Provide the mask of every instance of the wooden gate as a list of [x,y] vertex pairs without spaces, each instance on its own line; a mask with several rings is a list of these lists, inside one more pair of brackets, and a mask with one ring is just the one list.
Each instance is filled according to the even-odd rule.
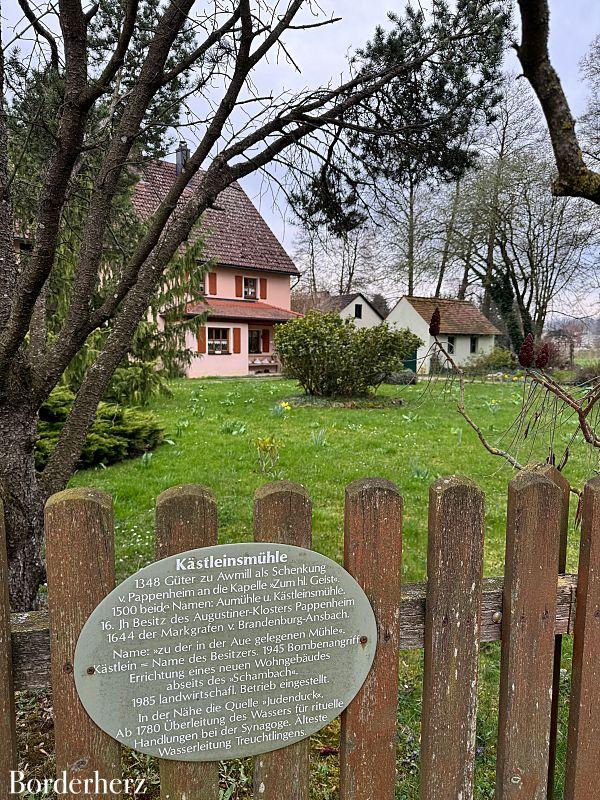
[[[565,800],[591,800],[600,797],[600,478],[590,482],[584,491],[579,576],[564,575],[569,489],[563,477],[552,466],[519,474],[509,485],[504,579],[483,579],[484,495],[465,478],[440,479],[430,487],[427,585],[401,585],[402,533],[402,499],[394,484],[378,479],[359,480],[346,488],[344,535],[344,565],[366,592],[377,618],[379,641],[374,665],[361,691],[341,717],[340,800],[393,800],[396,787],[397,700],[400,650],[424,647],[421,760],[421,796],[423,800],[469,800],[473,794],[479,648],[482,641],[502,640],[496,794],[498,800],[542,800],[552,793],[556,739],[561,636],[575,633],[565,792]],[[73,656],[78,634],[91,611],[115,586],[112,498],[96,490],[72,489],[51,497],[46,510],[46,533],[49,610],[9,616],[6,582],[6,553],[0,548],[0,796],[8,799],[8,770],[16,768],[14,689],[53,686],[57,772],[67,769],[74,777],[85,778],[97,771],[107,779],[120,777],[120,745],[90,722],[76,695],[73,676]],[[209,489],[184,485],[166,491],[158,498],[156,512],[156,558],[217,543],[216,499]],[[254,540],[311,547],[311,500],[302,486],[279,481],[257,490],[254,503]],[[307,740],[255,758],[255,800],[306,800],[309,796],[309,752]],[[164,761],[160,762],[161,796],[167,800],[218,800],[218,764]]]

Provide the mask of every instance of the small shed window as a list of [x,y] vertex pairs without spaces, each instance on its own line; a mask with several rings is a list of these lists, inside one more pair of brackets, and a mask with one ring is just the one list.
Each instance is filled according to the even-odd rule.
[[229,354],[229,329],[225,328],[208,328],[208,354]]
[[478,337],[474,335],[470,337],[470,353],[472,354],[476,354],[478,350]]
[[455,353],[455,336],[450,334],[447,338],[447,352],[451,355]]
[[362,305],[361,303],[357,303],[354,307],[354,315],[356,319],[362,319]]

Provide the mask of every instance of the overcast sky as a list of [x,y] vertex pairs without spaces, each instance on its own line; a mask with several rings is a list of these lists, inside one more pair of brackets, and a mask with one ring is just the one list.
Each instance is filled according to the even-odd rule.
[[[339,76],[345,65],[346,55],[365,43],[378,23],[385,23],[388,11],[401,9],[405,3],[394,3],[389,0],[321,0],[320,5],[324,12],[342,17],[341,21],[324,29],[295,33],[293,38],[288,37],[295,58],[302,71],[301,77],[287,66],[267,65],[261,79],[299,88],[304,85],[317,86]],[[550,0],[551,14],[551,56],[561,78],[574,114],[580,113],[585,106],[586,86],[582,83],[579,72],[579,64],[595,36],[600,33],[600,2],[596,0]],[[284,200],[279,193],[274,204],[272,193],[266,192],[260,176],[253,176],[244,180],[244,186],[288,251],[293,251],[294,230],[290,224],[285,224],[286,209]],[[517,71],[519,65],[513,53],[507,55],[507,69]]]
[[[307,87],[319,87],[331,81],[338,83],[347,66],[347,56],[370,39],[377,24],[387,24],[387,12],[404,9],[406,0],[313,0],[314,8],[320,7],[319,19],[326,17],[342,17],[340,21],[333,25],[308,31],[288,31],[285,40],[301,72],[288,63],[269,62],[260,64],[255,75],[255,83],[259,89],[277,93],[284,88],[297,91]],[[600,0],[550,0],[551,16],[551,56],[561,78],[574,114],[582,113],[586,102],[586,87],[580,78],[579,64],[596,35],[600,33]],[[293,255],[295,231],[283,196],[276,186],[265,185],[265,178],[255,174],[243,181],[244,187],[288,251]],[[10,28],[22,16],[16,0],[8,0],[2,9],[5,37],[9,39]],[[511,50],[506,61],[507,70],[517,73],[519,67],[516,57]],[[189,144],[194,147],[193,139],[202,132],[187,128],[185,133],[190,139]],[[312,22],[310,12],[305,10],[302,18],[296,21]],[[518,24],[518,13],[514,17]]]

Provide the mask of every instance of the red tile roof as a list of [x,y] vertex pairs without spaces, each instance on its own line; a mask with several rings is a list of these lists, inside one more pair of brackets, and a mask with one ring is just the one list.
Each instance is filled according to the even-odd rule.
[[[219,195],[214,208],[208,209],[201,218],[200,227],[206,238],[206,259],[215,259],[219,264],[291,274],[299,274],[297,268],[250,199],[236,181]],[[174,162],[154,161],[144,168],[141,178],[135,188],[133,199],[133,206],[142,219],[147,219],[154,214],[176,177],[176,168]],[[202,177],[200,173],[191,179],[189,186],[184,192],[183,199],[198,185]]]
[[302,316],[298,313],[257,301],[206,299],[206,300],[188,304],[186,311],[187,315],[191,316],[203,314],[207,311],[209,319],[238,320],[268,322],[282,322]]
[[405,298],[423,319],[429,323],[436,307],[440,308],[440,333],[447,334],[500,335],[500,331],[494,326],[472,302],[449,299],[432,298],[405,296]]

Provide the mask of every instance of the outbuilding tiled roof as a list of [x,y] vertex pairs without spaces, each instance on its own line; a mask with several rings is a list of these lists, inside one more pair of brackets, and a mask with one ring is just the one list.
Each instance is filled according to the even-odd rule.
[[[250,199],[236,181],[219,195],[214,207],[204,212],[199,225],[206,238],[206,259],[213,259],[222,265],[264,270],[289,274],[299,274],[295,265]],[[176,167],[174,163],[155,160],[145,167],[134,191],[133,207],[142,219],[148,219],[154,214],[176,177]],[[183,199],[198,186],[203,174],[199,173],[191,179],[189,186],[184,192]]]
[[298,313],[257,301],[211,299],[213,298],[188,304],[186,311],[187,315],[192,316],[203,314],[208,311],[208,318],[213,319],[255,321],[266,322],[284,322],[302,315]]
[[361,296],[360,293],[354,293],[352,294],[329,296],[325,302],[331,310],[340,311],[345,308],[357,298]]
[[332,295],[327,291],[319,291],[313,294],[311,293],[300,293],[292,295],[292,304],[296,309],[305,313],[313,309],[325,313],[334,312],[339,313],[360,298],[383,320],[383,316],[373,305],[365,295],[360,292],[342,295]]
[[436,307],[440,309],[440,333],[445,334],[500,335],[500,331],[494,326],[472,302],[451,299],[429,298],[423,297],[405,296],[405,298],[425,321],[429,323]]
[[331,310],[340,312],[359,298],[363,299],[371,308],[371,309],[383,319],[382,315],[379,312],[372,304],[365,295],[359,292],[355,293],[343,295],[330,296],[326,302]]

